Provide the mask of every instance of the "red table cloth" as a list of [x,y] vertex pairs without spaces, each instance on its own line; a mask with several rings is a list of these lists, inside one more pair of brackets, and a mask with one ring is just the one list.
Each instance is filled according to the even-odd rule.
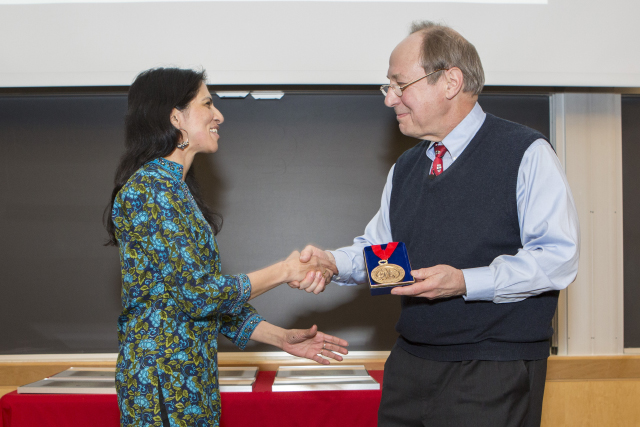
[[[293,426],[313,427],[318,426],[377,426],[377,413],[381,394],[380,390],[345,391],[271,392],[271,385],[275,376],[275,371],[259,372],[252,393],[221,393],[222,408],[221,427],[248,426],[282,427]],[[115,427],[119,425],[119,412],[115,395],[91,395],[69,394],[63,395],[41,394],[18,394],[14,391],[0,398],[0,427]],[[383,371],[370,371],[371,376],[382,384]]]

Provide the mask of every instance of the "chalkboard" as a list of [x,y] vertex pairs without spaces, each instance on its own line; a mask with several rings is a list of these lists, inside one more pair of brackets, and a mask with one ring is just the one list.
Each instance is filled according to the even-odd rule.
[[[126,94],[99,93],[91,95],[0,96],[0,119],[3,179],[0,185],[0,231],[3,243],[0,249],[0,266],[2,297],[0,354],[85,353],[117,352],[116,320],[120,312],[120,274],[117,248],[101,246],[107,237],[100,220],[111,191],[114,171],[123,149],[123,119],[126,108]],[[349,245],[379,208],[381,192],[389,169],[400,154],[418,141],[400,135],[393,112],[384,106],[382,95],[376,90],[346,91],[288,92],[282,100],[213,99],[226,118],[220,130],[220,148],[217,154],[197,157],[194,166],[208,202],[224,216],[224,225],[218,237],[224,274],[250,272],[274,262],[311,242],[326,249]],[[350,350],[390,350],[396,338],[394,327],[399,314],[399,300],[392,296],[370,297],[365,286],[342,287],[332,284],[319,296],[282,286],[251,301],[267,320],[280,326],[301,328],[317,324],[321,330],[350,340]],[[529,126],[549,135],[549,98],[545,95],[509,95],[481,95],[480,103],[486,111]],[[268,351],[274,348],[252,343],[246,348],[251,351]],[[219,343],[222,351],[238,350],[223,337]]]
[[623,211],[624,293],[624,348],[640,348],[640,262],[640,210],[640,170],[638,166],[640,159],[640,123],[638,119],[640,115],[640,96],[627,95],[622,97],[622,150],[623,172]]

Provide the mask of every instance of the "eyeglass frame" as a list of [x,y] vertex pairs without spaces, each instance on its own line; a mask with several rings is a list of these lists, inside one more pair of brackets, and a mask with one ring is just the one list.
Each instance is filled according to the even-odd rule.
[[[399,97],[401,97],[405,89],[411,85],[440,71],[448,71],[448,69],[438,69],[429,73],[402,86],[392,85],[394,84],[388,84],[380,86],[380,90],[386,98],[388,93],[386,89],[393,89],[394,94]],[[398,91],[400,92],[398,95]]]

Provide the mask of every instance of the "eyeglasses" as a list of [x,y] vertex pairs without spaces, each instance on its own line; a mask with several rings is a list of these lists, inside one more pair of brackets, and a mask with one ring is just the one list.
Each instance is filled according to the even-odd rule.
[[411,85],[437,72],[442,71],[446,71],[446,69],[438,69],[424,76],[410,82],[402,86],[400,86],[393,84],[381,85],[380,89],[384,96],[386,97],[389,89],[392,89],[395,94],[399,97],[401,97],[405,89]]

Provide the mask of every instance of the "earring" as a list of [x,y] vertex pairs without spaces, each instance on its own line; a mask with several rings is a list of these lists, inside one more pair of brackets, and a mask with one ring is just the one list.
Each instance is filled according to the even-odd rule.
[[177,143],[177,148],[183,150],[187,148],[189,144],[188,135],[187,131],[183,129],[179,129],[184,132],[187,133],[187,139],[182,142],[178,144]]

